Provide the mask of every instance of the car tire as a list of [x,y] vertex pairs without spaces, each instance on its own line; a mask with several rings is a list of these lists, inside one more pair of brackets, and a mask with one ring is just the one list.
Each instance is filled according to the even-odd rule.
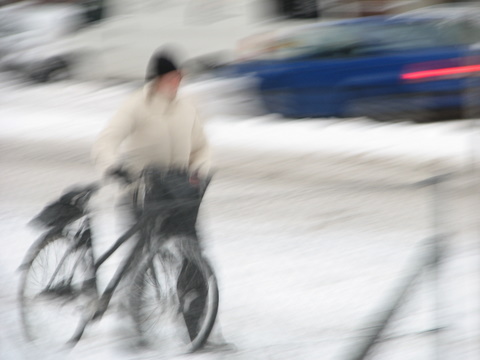
[[68,79],[70,76],[70,68],[68,63],[66,60],[59,58],[55,58],[46,62],[30,75],[30,78],[34,81],[40,83],[52,82],[64,80]]
[[462,117],[466,119],[475,119],[480,118],[480,103],[478,99],[480,98],[480,84],[475,84],[475,86],[470,86],[469,88],[465,89],[462,95],[463,96],[463,100]]
[[425,107],[420,103],[408,98],[393,96],[395,97],[386,97],[364,98],[354,100],[349,102],[346,107],[345,117],[367,117],[380,122],[388,122],[408,120],[418,123],[422,123],[434,121],[436,118],[436,113],[433,111]]

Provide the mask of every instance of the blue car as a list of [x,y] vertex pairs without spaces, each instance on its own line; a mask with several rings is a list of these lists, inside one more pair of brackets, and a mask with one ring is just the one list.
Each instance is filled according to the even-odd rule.
[[256,58],[229,64],[220,71],[222,76],[233,77],[254,77],[258,86],[256,90],[268,112],[277,113],[287,117],[299,118],[312,117],[354,117],[365,116],[380,120],[408,119],[421,122],[445,118],[455,118],[477,116],[476,105],[480,100],[480,24],[475,16],[468,18],[454,18],[402,15],[394,17],[379,16],[335,21],[326,21],[302,27],[270,43],[270,51],[258,54]]

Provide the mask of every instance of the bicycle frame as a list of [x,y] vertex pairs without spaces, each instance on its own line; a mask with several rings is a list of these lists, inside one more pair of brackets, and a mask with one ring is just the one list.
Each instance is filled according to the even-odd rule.
[[[152,258],[165,242],[168,238],[162,234],[161,230],[164,221],[167,217],[169,212],[187,205],[197,205],[199,201],[181,201],[170,200],[160,202],[154,207],[149,207],[145,209],[136,223],[121,236],[117,240],[94,264],[95,273],[104,262],[124,243],[137,233],[141,232],[138,241],[132,249],[123,263],[118,268],[105,289],[99,297],[97,307],[91,317],[86,318],[84,322],[79,325],[77,332],[70,341],[71,345],[75,345],[81,338],[86,328],[91,321],[99,320],[107,310],[114,293],[124,276],[135,269],[141,262],[142,257],[144,254],[144,249],[148,248]],[[152,237],[152,231],[155,229],[160,229],[158,233],[160,241],[154,243],[151,241]]]

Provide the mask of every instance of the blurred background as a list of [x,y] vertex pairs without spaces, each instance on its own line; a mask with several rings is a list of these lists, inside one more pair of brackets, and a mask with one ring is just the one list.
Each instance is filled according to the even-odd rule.
[[[225,338],[237,348],[235,352],[199,354],[202,359],[440,359],[478,359],[480,355],[479,303],[480,245],[478,234],[479,192],[478,179],[480,96],[480,7],[479,1],[413,0],[117,0],[0,1],[0,227],[2,232],[0,259],[0,359],[39,359],[38,352],[26,342],[21,332],[16,297],[19,265],[27,249],[39,234],[25,226],[30,219],[71,185],[98,180],[88,155],[95,137],[129,94],[143,84],[147,63],[154,50],[165,45],[177,46],[185,71],[183,92],[194,97],[205,118],[206,131],[213,148],[217,172],[202,205],[200,221],[206,249],[219,277],[221,297],[219,323]],[[416,270],[416,260],[437,250],[423,241],[427,236],[447,234],[438,271],[422,271],[417,282],[368,357],[359,355],[379,317],[392,307],[405,282]],[[122,336],[109,327],[99,323],[67,357],[73,359],[144,359],[162,356],[125,348]],[[437,186],[423,181],[448,174]]]
[[378,120],[413,120],[417,122],[472,117],[477,113],[474,100],[478,92],[480,8],[476,2],[461,2],[426,0],[404,1],[300,1],[246,0],[108,1],[10,1],[1,7],[1,39],[0,68],[19,80],[40,83],[62,80],[142,82],[148,57],[160,46],[173,45],[179,47],[189,80],[215,78],[202,103],[221,100],[230,105],[234,113],[272,113],[291,118],[322,117],[353,117],[364,116]]

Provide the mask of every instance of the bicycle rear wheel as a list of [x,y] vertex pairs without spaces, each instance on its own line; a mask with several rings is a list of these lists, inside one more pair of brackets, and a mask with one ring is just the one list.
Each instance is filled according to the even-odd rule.
[[162,351],[169,350],[176,352],[193,352],[203,347],[211,332],[217,315],[219,300],[219,295],[217,281],[212,269],[207,260],[198,254],[192,257],[173,253],[169,251],[161,250],[140,267],[133,284],[131,299],[131,311],[139,333],[143,341],[148,345],[158,346],[162,347]]
[[82,319],[89,315],[89,307],[97,297],[97,291],[95,282],[94,261],[91,247],[88,242],[79,243],[80,239],[73,238],[59,234],[49,234],[31,249],[30,256],[22,267],[23,271],[20,285],[19,298],[22,324],[27,339],[41,346],[56,350],[66,345],[73,335]]

